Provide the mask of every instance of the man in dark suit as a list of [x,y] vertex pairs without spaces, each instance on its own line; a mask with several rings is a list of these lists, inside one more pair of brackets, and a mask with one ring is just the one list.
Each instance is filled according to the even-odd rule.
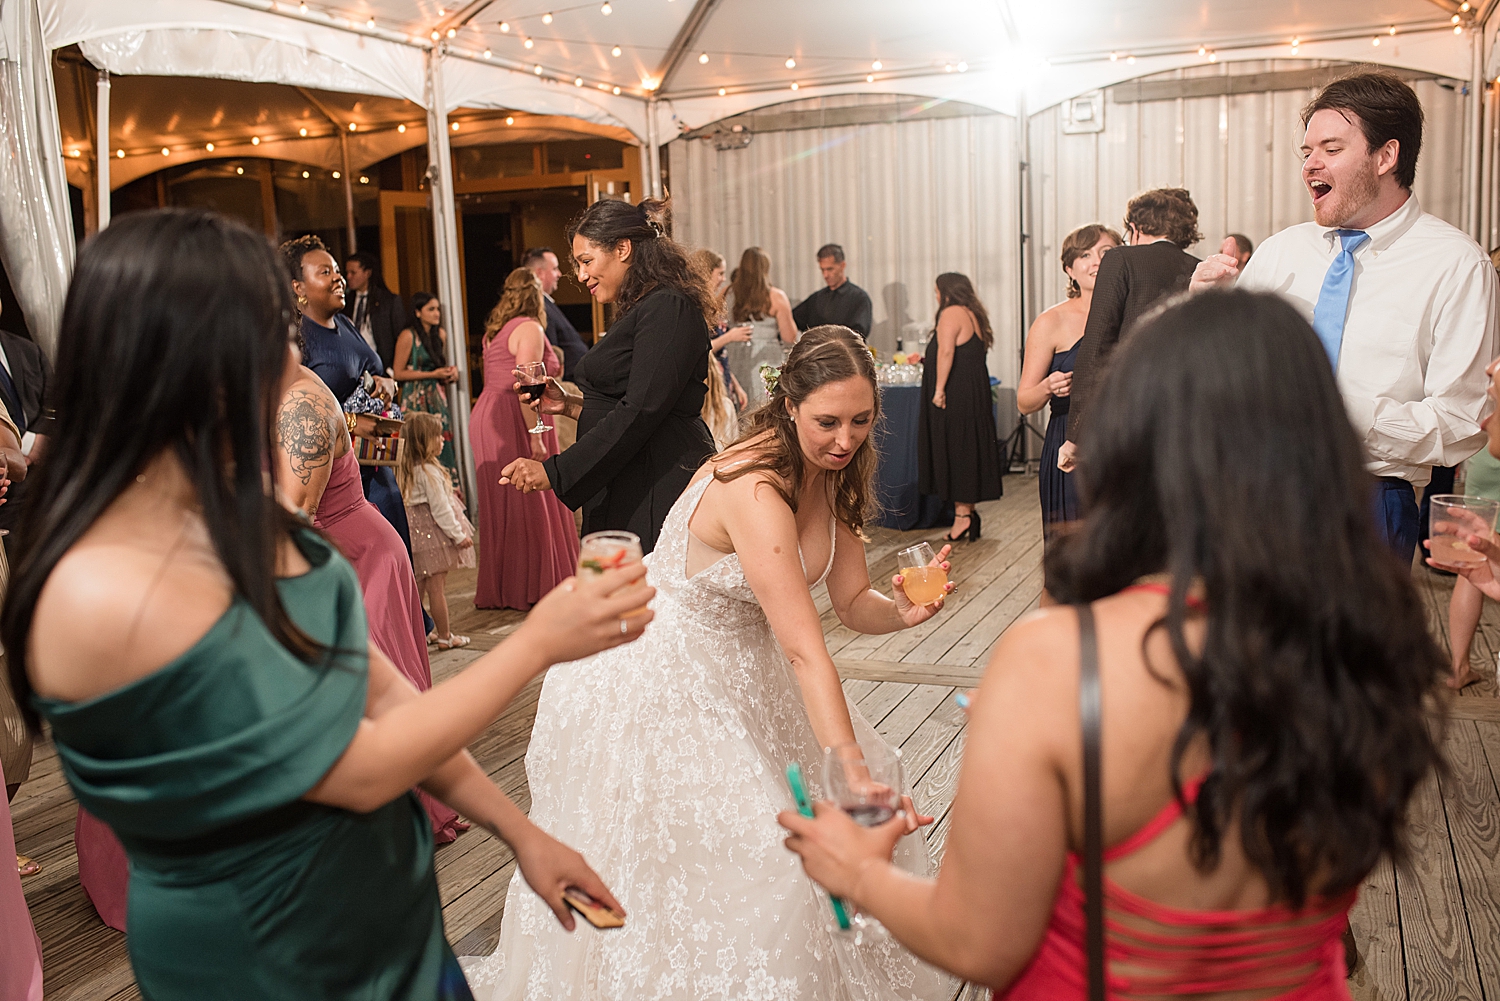
[[558,257],[550,247],[539,247],[526,250],[522,265],[534,273],[541,284],[546,315],[545,335],[559,353],[563,366],[563,380],[572,382],[577,363],[588,350],[588,346],[552,297],[559,283],[562,274]]
[[379,258],[372,254],[361,251],[351,255],[346,263],[345,277],[350,293],[344,311],[366,342],[376,351],[386,372],[392,372],[396,342],[402,330],[412,325],[412,317],[408,315],[401,296],[389,291],[383,279]]
[[1088,408],[1108,369],[1109,361],[1123,338],[1129,335],[1136,321],[1163,297],[1186,291],[1198,259],[1184,252],[1186,247],[1203,239],[1197,227],[1198,212],[1187,189],[1159,188],[1142,192],[1128,202],[1125,223],[1127,246],[1108,251],[1100,263],[1091,306],[1075,360],[1066,442],[1059,449],[1058,467],[1066,472],[1073,470],[1078,437],[1088,418]]
[[[0,329],[0,397],[22,435],[21,447],[29,465],[43,457],[47,435],[53,422],[53,413],[47,404],[52,372],[50,362],[38,346],[30,340]],[[14,531],[25,505],[26,482],[13,480],[6,495],[7,502],[0,506],[0,528],[12,532],[3,539],[7,554],[11,552],[16,539]]]

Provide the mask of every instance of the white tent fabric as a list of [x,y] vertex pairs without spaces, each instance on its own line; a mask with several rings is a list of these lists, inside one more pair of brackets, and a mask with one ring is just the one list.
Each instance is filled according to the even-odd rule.
[[37,0],[5,0],[0,7],[0,253],[17,297],[40,344],[49,352],[56,343],[64,298],[74,261],[74,244],[53,87],[50,53],[44,41]]

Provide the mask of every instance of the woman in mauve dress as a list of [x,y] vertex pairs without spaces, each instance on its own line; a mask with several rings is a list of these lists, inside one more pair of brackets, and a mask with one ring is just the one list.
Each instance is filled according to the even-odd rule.
[[[277,419],[277,487],[285,502],[306,513],[355,568],[367,610],[369,639],[420,692],[433,686],[420,600],[410,559],[398,534],[363,493],[358,465],[340,404],[315,373],[305,367],[283,397]],[[452,809],[419,789],[418,794],[431,820],[435,844],[449,843],[469,827]]]
[[520,457],[542,461],[559,453],[555,431],[529,434],[536,421],[535,412],[520,403],[514,370],[523,363],[544,362],[548,376],[561,377],[562,365],[543,331],[544,309],[540,284],[530,269],[516,268],[507,278],[500,300],[487,319],[484,340],[484,388],[472,412],[470,427],[477,471],[479,510],[479,556],[475,607],[528,609],[544,594],[574,572],[580,545],[573,515],[551,490],[523,493],[499,482],[503,468]]

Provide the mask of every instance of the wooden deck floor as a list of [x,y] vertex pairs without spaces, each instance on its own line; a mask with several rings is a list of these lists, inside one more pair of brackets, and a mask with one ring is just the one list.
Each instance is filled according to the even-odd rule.
[[[1500,647],[1500,606],[1487,604],[1473,659],[1486,678],[1453,701],[1455,717],[1446,738],[1453,771],[1425,788],[1413,812],[1416,852],[1410,864],[1398,870],[1386,863],[1368,880],[1353,922],[1367,964],[1350,983],[1358,999],[1500,999],[1500,691],[1493,680]],[[961,587],[943,614],[922,627],[882,638],[853,634],[835,621],[825,593],[817,595],[829,644],[851,698],[884,736],[902,747],[918,805],[939,817],[928,838],[940,853],[948,830],[948,809],[959,772],[965,719],[951,699],[956,690],[976,684],[994,640],[1018,617],[1035,606],[1041,591],[1041,531],[1034,478],[1011,476],[1004,499],[981,506],[986,537],[955,552],[953,577]],[[78,884],[72,837],[74,806],[50,748],[42,747],[29,780],[12,806],[19,849],[41,860],[46,871],[24,883],[44,949],[46,997],[82,1001],[137,998],[121,935],[101,925]],[[460,955],[489,953],[496,940],[514,860],[505,844],[474,829],[435,853],[448,936]],[[524,810],[529,804],[523,761],[540,686],[534,683],[471,748],[480,762]],[[473,577],[450,578],[449,595],[457,629],[475,639],[472,648],[433,656],[434,676],[441,681],[499,642],[522,618],[517,612],[479,612],[472,607]],[[916,540],[938,538],[940,531],[901,533],[877,530],[866,553],[875,581],[889,580],[897,550]],[[1418,580],[1438,633],[1445,636],[1448,581],[1418,570]]]

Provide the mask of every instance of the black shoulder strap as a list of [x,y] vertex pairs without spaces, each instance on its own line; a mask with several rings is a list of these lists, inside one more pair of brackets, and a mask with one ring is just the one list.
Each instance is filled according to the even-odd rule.
[[1096,633],[1091,605],[1078,603],[1075,607],[1079,622],[1080,644],[1080,673],[1079,706],[1082,736],[1084,796],[1084,867],[1085,931],[1089,1001],[1105,1001],[1105,967],[1102,868],[1103,845],[1100,736],[1101,726],[1101,704]]

